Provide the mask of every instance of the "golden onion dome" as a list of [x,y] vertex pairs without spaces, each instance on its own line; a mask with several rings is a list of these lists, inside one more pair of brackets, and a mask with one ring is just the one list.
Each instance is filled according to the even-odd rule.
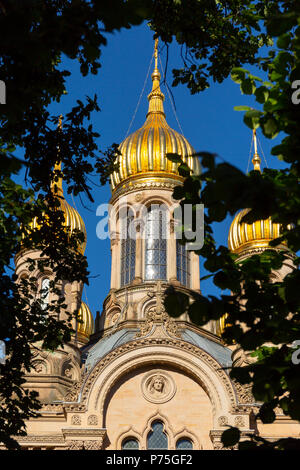
[[[84,222],[82,218],[76,209],[71,206],[65,199],[63,192],[62,183],[62,178],[59,178],[57,182],[52,183],[52,189],[54,192],[54,186],[56,186],[56,191],[55,193],[59,199],[60,204],[60,208],[64,214],[64,227],[69,228],[71,233],[75,230],[81,231],[84,235],[84,242],[80,243],[78,250],[83,255],[86,247],[87,234]],[[31,229],[40,227],[36,218],[34,218],[30,225]],[[61,171],[61,167],[60,164],[55,166],[55,171]]]
[[[230,227],[228,239],[228,246],[231,251],[238,254],[253,249],[264,249],[268,247],[270,242],[271,241],[277,238],[281,235],[281,227],[279,223],[274,223],[270,217],[266,219],[258,220],[249,224],[242,221],[243,218],[251,209],[244,209],[237,213],[232,222]],[[256,130],[253,130],[254,144],[254,155],[252,161],[255,170],[260,171],[260,164],[261,160],[257,152]]]
[[270,217],[263,220],[258,220],[250,224],[241,221],[243,218],[251,209],[243,209],[234,218],[229,231],[228,244],[230,250],[235,253],[240,253],[249,249],[260,248],[267,248],[271,240],[278,238],[281,234],[280,229],[280,224],[274,223]]
[[200,174],[200,164],[198,158],[194,156],[195,151],[184,136],[169,127],[166,120],[163,106],[164,96],[160,89],[160,74],[157,65],[157,40],[155,46],[155,67],[152,76],[152,80],[153,84],[151,93],[148,95],[149,107],[145,124],[139,129],[130,135],[120,144],[119,148],[121,155],[116,159],[119,166],[118,170],[113,172],[111,176],[111,182],[112,190],[124,185],[125,181],[140,178],[152,178],[171,177],[177,180],[184,180],[179,175],[177,170],[178,164],[170,161],[166,157],[166,153],[175,153],[180,155],[183,161],[187,164],[194,174]]
[[82,301],[81,304],[78,314],[78,319],[82,321],[77,323],[77,331],[78,339],[81,340],[88,340],[90,336],[94,333],[94,320],[91,312],[89,308],[86,303]]

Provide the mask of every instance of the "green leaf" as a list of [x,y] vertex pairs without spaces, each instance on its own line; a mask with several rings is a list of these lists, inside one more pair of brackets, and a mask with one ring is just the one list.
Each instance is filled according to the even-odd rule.
[[172,290],[167,291],[167,294],[165,298],[164,303],[166,309],[169,315],[173,317],[177,317],[184,313],[185,312],[187,308],[189,303],[189,299],[187,295],[172,289]]
[[254,109],[248,106],[242,105],[240,106],[235,106],[234,109],[236,111],[250,111]]
[[269,96],[269,90],[265,87],[263,86],[256,89],[255,94],[256,98],[259,103],[265,103],[267,100]]
[[262,124],[262,128],[265,135],[268,137],[274,138],[278,133],[278,128],[277,123],[274,118],[268,118],[266,122]]
[[240,433],[239,429],[235,427],[231,427],[231,428],[224,431],[221,437],[221,441],[225,447],[231,447],[238,443],[240,438]]
[[167,153],[166,155],[167,159],[175,163],[181,163],[182,161],[181,156],[175,153]]
[[241,85],[241,89],[244,94],[250,95],[254,93],[256,89],[256,87],[254,82],[252,79],[248,78],[248,79],[243,80]]
[[248,111],[244,116],[244,121],[247,126],[251,129],[255,129],[259,127],[260,123],[260,118],[263,114],[262,112],[255,110],[250,110],[252,111]]

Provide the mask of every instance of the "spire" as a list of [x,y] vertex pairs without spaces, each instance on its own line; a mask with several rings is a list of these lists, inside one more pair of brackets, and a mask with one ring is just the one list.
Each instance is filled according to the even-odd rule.
[[147,116],[154,114],[162,114],[165,116],[163,105],[163,102],[165,98],[163,94],[160,89],[160,81],[161,77],[160,73],[158,69],[158,37],[155,41],[154,52],[155,64],[154,71],[152,74],[152,80],[153,84],[151,93],[148,95],[149,105]]
[[261,171],[260,165],[261,161],[261,160],[258,154],[257,149],[257,140],[256,131],[257,130],[253,129],[254,151],[254,155],[252,161],[252,162],[254,166],[254,170]]

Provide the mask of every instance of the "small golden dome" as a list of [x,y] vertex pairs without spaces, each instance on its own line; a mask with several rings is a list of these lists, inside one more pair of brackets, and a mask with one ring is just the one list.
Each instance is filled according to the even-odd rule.
[[78,320],[79,318],[82,322],[78,323],[77,329],[78,339],[85,339],[83,340],[89,339],[89,338],[94,332],[94,320],[91,312],[89,308],[86,303],[82,301],[81,304],[78,314]]
[[271,240],[278,238],[281,235],[280,230],[280,224],[272,222],[271,218],[256,221],[251,224],[248,224],[242,221],[243,218],[251,209],[242,209],[235,217],[230,227],[228,239],[228,245],[230,250],[235,253],[240,253],[249,249],[258,248],[267,248]]
[[[266,219],[256,221],[250,224],[241,221],[243,218],[251,209],[244,209],[239,212],[235,216],[230,227],[228,239],[228,245],[230,250],[235,253],[240,253],[251,249],[266,248],[269,246],[269,242],[281,236],[281,227],[279,223],[274,223],[270,217]],[[252,161],[255,171],[261,171],[260,166],[261,160],[257,152],[256,130],[253,130],[254,148],[254,155]]]
[[[56,193],[60,203],[60,209],[63,211],[65,219],[63,225],[70,228],[71,233],[75,230],[81,231],[84,235],[84,242],[81,243],[78,248],[78,251],[83,254],[85,250],[87,241],[87,235],[85,225],[83,220],[78,211],[74,208],[65,200],[62,187],[62,180],[60,177],[57,183],[52,183],[52,190],[56,185]],[[40,227],[35,217],[30,224],[31,229]],[[60,164],[55,167],[55,170],[60,170]]]
[[183,135],[170,128],[166,121],[163,105],[164,96],[160,89],[160,74],[157,67],[157,42],[155,48],[155,67],[152,76],[153,85],[152,90],[148,97],[149,103],[149,109],[146,118],[145,124],[139,129],[130,135],[120,144],[119,149],[121,153],[117,160],[120,168],[111,175],[111,185],[113,190],[130,178],[149,177],[159,178],[160,177],[171,177],[178,180],[184,180],[179,175],[177,170],[178,164],[170,161],[166,158],[166,153],[177,153],[195,174],[200,174],[200,164],[198,158],[193,156],[195,151]]

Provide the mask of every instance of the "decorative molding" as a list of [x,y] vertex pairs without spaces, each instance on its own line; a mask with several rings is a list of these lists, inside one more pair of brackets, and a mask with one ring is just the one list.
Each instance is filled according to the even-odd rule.
[[128,194],[134,192],[146,189],[168,189],[173,190],[174,187],[182,184],[182,180],[179,176],[177,180],[172,179],[173,177],[169,178],[161,178],[161,180],[157,181],[146,180],[144,181],[131,182],[131,184],[122,184],[114,189],[113,195],[110,201],[111,204],[122,195]]
[[68,450],[83,450],[84,446],[84,441],[78,440],[72,440],[67,443],[67,446]]
[[92,440],[84,441],[84,450],[102,450],[103,448],[103,438],[97,441],[95,440]]
[[232,411],[239,411],[239,407],[234,390],[233,385],[225,371],[221,368],[219,363],[211,356],[202,349],[183,340],[172,338],[168,336],[163,331],[164,335],[154,336],[137,339],[124,344],[113,350],[98,362],[82,381],[77,384],[77,390],[71,393],[74,399],[72,403],[65,404],[66,411],[73,412],[85,412],[87,400],[91,389],[95,381],[103,369],[114,360],[131,351],[150,346],[167,346],[178,349],[189,353],[193,356],[197,357],[209,366],[220,379],[226,391],[231,404]]

